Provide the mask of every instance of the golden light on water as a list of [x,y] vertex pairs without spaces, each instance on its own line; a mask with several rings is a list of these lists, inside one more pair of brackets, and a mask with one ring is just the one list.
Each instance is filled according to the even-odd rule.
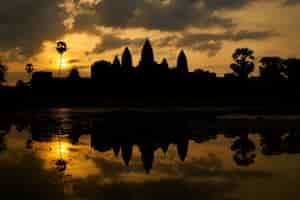
[[72,146],[72,144],[67,141],[63,139],[59,142],[57,139],[54,140],[50,142],[44,142],[38,143],[40,142],[35,142],[35,147],[37,155],[45,161],[45,168],[48,169],[53,169],[54,166],[55,168],[55,162],[58,160],[64,160],[68,161],[70,158],[70,149]]
[[59,159],[60,155],[62,155],[63,159],[65,155],[66,157],[69,152],[69,150],[70,144],[66,142],[62,142],[59,144],[58,142],[54,142],[56,143],[53,143],[52,150],[53,148],[53,152]]

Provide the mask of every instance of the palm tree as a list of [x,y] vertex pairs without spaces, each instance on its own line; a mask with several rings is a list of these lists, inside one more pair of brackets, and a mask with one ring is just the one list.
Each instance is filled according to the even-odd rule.
[[59,72],[59,76],[60,76],[62,65],[63,54],[67,51],[67,45],[64,41],[60,41],[58,42],[57,43],[56,49],[58,53],[59,55],[60,53],[60,57]]
[[27,72],[28,76],[29,80],[30,78],[30,77],[34,70],[33,64],[29,63],[25,65],[25,71]]

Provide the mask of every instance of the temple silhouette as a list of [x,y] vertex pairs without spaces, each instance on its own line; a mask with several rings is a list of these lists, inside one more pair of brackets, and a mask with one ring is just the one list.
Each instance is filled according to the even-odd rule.
[[[259,76],[251,76],[255,70],[255,60],[254,51],[247,48],[236,49],[232,56],[233,62],[229,67],[233,72],[227,73],[222,77],[217,76],[214,72],[207,71],[200,68],[193,71],[189,70],[188,60],[184,50],[180,50],[177,56],[177,63],[175,67],[171,67],[165,58],[160,62],[156,61],[153,49],[149,40],[147,39],[142,49],[139,63],[133,67],[131,50],[126,46],[120,58],[116,55],[112,62],[101,60],[95,62],[90,66],[91,77],[85,78],[81,77],[78,69],[72,68],[68,76],[64,77],[54,77],[52,72],[44,71],[34,71],[33,64],[26,64],[26,70],[31,76],[30,82],[18,81],[15,87],[5,86],[0,86],[0,92],[2,99],[1,109],[17,109],[47,107],[74,107],[78,106],[97,107],[141,107],[180,108],[185,107],[198,108],[217,108],[224,111],[251,113],[268,112],[285,113],[300,112],[300,88],[299,67],[300,59],[294,58],[285,59],[278,57],[264,57],[260,59]],[[0,83],[4,82],[6,66],[1,65]],[[63,53],[67,48],[65,43],[60,52]],[[215,112],[216,109],[211,109],[210,112]]]

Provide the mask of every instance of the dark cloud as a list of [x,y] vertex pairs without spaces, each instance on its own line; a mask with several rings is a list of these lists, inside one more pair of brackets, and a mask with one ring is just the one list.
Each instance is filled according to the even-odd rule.
[[183,36],[181,37],[174,38],[175,43],[174,41],[173,43],[176,47],[181,48],[188,48],[199,51],[207,51],[209,56],[215,56],[218,51],[221,50],[225,41],[231,41],[254,40],[261,40],[269,38],[278,35],[272,31],[250,32],[252,31],[240,31],[236,33],[228,32],[216,34],[204,33],[205,34],[201,33],[196,34],[190,33],[183,34]]
[[95,10],[94,14],[80,14],[75,19],[75,29],[83,30],[83,29],[87,24],[109,27],[127,28],[138,27],[149,29],[154,29],[166,31],[180,31],[189,27],[198,27],[202,28],[213,27],[223,27],[227,28],[232,27],[235,25],[232,19],[215,15],[215,12],[221,10],[227,10],[238,9],[243,7],[253,1],[247,0],[238,0],[236,1],[222,0],[154,0],[150,1],[146,0],[125,0],[121,1],[117,0],[103,0],[95,6],[94,9]]
[[[276,36],[277,36],[277,33],[270,31],[259,31],[255,32],[247,31],[240,31],[236,33],[230,32],[226,32],[217,34],[205,33],[189,33],[175,34],[171,36],[163,37],[152,41],[154,48],[174,47],[179,48],[187,48],[198,51],[207,52],[209,56],[215,56],[217,52],[223,48],[223,43],[226,41],[233,41],[235,42],[245,40],[261,40]],[[114,34],[105,34],[100,38],[102,38],[102,42],[98,44],[92,53],[102,53],[127,46],[132,46],[137,47],[142,45],[145,39],[143,38],[131,39],[118,37],[118,35]]]
[[104,53],[104,52],[116,49],[123,47],[125,48],[127,46],[135,46],[142,45],[144,41],[144,39],[137,39],[121,38],[114,34],[104,34],[101,36],[102,42],[100,43],[93,49],[91,53]]
[[16,0],[8,0],[10,1],[1,2],[0,13],[0,50],[4,51],[13,49],[17,49],[21,53],[26,56],[30,56],[40,51],[42,42],[46,40],[54,40],[63,35],[65,31],[63,23],[65,16],[64,10],[61,6],[64,0]]
[[[118,28],[143,28],[147,30],[156,30],[181,33],[183,36],[170,37],[166,37],[153,42],[160,47],[172,44],[176,47],[185,48],[189,48],[201,51],[207,51],[210,56],[215,55],[223,46],[223,42],[227,40],[234,41],[238,41],[246,39],[263,39],[269,37],[268,33],[262,32],[244,32],[234,35],[222,34],[218,35],[208,34],[186,35],[185,30],[190,27],[197,28],[203,28],[220,27],[227,31],[232,30],[238,22],[224,16],[216,15],[219,11],[229,11],[241,9],[255,1],[253,0],[150,0],[102,0],[97,3],[84,3],[79,0],[11,0],[2,2],[0,9],[0,51],[9,52],[3,60],[7,60],[8,57],[15,54],[22,59],[29,57],[41,51],[41,44],[47,40],[54,41],[66,33],[66,29],[63,23],[65,19],[69,18],[74,15],[74,22],[72,32],[86,32],[99,34],[95,27],[100,26]],[[143,39],[135,39],[121,38],[119,35],[101,34],[98,36],[103,36],[103,42],[96,47],[93,51],[99,53],[110,50],[129,45],[141,45]],[[79,10],[66,13],[66,9],[62,6],[66,1],[71,2],[75,5],[73,9]],[[284,5],[294,5],[300,2],[300,0],[285,0]]]
[[69,62],[67,63],[71,64],[75,64],[80,62],[80,60],[78,59],[72,59],[67,61]]
[[286,0],[284,4],[289,6],[292,5],[300,4],[300,0]]

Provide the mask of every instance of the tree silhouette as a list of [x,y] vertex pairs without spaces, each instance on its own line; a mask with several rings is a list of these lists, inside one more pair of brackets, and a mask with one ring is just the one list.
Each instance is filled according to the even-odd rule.
[[126,47],[122,55],[121,65],[124,72],[131,72],[133,67],[132,64],[132,56],[130,51],[128,47]]
[[185,54],[184,50],[181,50],[178,56],[177,62],[177,66],[176,68],[178,73],[179,73],[183,74],[188,73],[189,69],[188,71],[188,65],[187,58]]
[[29,80],[30,78],[30,77],[32,74],[34,70],[33,64],[29,63],[25,65],[25,71],[27,72],[28,76]]
[[283,141],[284,145],[286,148],[286,152],[290,154],[296,154],[300,153],[300,134],[299,129],[297,129],[289,132],[285,137]]
[[270,130],[263,130],[260,132],[261,138],[261,147],[263,155],[278,155],[282,153],[283,153],[282,147],[283,141],[283,137],[286,133],[286,131],[285,130],[275,129],[273,131],[273,128],[270,132]]
[[80,75],[78,69],[76,68],[72,68],[68,76],[68,79],[73,80],[79,80],[80,79]]
[[141,55],[141,59],[139,65],[140,68],[142,72],[148,73],[152,73],[155,62],[154,61],[154,55],[152,47],[150,41],[147,39],[144,44]]
[[278,57],[263,57],[260,61],[262,65],[260,68],[260,74],[261,78],[271,80],[280,80],[284,78],[284,73],[283,75],[284,69],[283,59],[282,59]]
[[7,72],[7,67],[4,65],[0,63],[0,85],[1,87],[2,83],[6,81],[5,77]]
[[64,41],[60,41],[58,42],[57,43],[56,49],[58,53],[59,55],[60,53],[60,57],[59,72],[59,76],[61,72],[62,64],[63,55],[67,50],[67,45]]
[[230,66],[234,73],[241,79],[247,79],[250,73],[252,73],[254,70],[255,66],[253,62],[255,58],[253,54],[255,53],[251,50],[247,48],[239,48],[241,49],[236,49],[236,50],[232,56],[233,60],[234,58],[235,63],[231,64],[231,66]]
[[284,73],[288,78],[290,80],[300,80],[299,78],[300,76],[300,59],[294,58],[290,58],[284,61],[284,63],[285,66]]

